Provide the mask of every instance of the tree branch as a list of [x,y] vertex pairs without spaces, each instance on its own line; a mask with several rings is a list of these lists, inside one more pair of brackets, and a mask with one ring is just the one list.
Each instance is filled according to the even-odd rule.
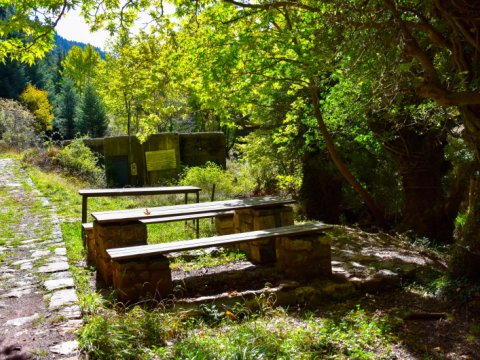
[[314,12],[319,12],[320,8],[315,7],[300,3],[301,2],[287,1],[276,1],[271,3],[261,4],[250,4],[241,2],[234,0],[223,0],[223,1],[242,8],[259,9],[265,10],[272,9],[288,7],[293,7],[302,9]]

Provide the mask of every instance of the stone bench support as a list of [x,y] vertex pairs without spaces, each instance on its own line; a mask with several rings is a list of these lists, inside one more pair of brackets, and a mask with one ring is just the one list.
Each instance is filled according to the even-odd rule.
[[[234,225],[235,233],[240,233],[292,225],[294,224],[292,207],[286,205],[272,208],[248,209],[235,210],[234,221]],[[275,239],[266,239],[239,244],[238,248],[246,253],[249,260],[258,264],[265,264],[275,262],[276,258]]]
[[86,223],[82,224],[82,230],[84,238],[84,248],[86,252],[87,264],[91,266],[96,266],[96,249],[94,232],[92,223]]
[[112,275],[112,267],[110,257],[106,251],[107,249],[148,244],[147,243],[147,230],[146,225],[139,222],[127,223],[122,223],[121,225],[105,223],[101,224],[95,221],[94,224],[94,233],[97,270],[106,287],[112,285],[113,280]]
[[171,273],[169,266],[169,261],[167,257],[160,255],[153,258],[140,258],[133,261],[126,261],[112,262],[112,268],[113,286],[118,292],[119,299],[124,302],[135,301],[140,298],[157,299],[161,299],[166,297],[173,293],[173,289]]
[[332,275],[331,260],[331,239],[329,235],[322,233],[298,237],[281,237],[276,239],[276,267],[283,272],[289,277],[293,279],[302,280],[314,279],[330,277]]

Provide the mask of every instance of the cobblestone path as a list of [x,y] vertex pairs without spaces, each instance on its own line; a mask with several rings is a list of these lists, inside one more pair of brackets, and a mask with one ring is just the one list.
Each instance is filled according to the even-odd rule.
[[0,159],[0,359],[78,359],[75,330],[81,325],[81,314],[72,278],[67,261],[65,248],[59,223],[54,209],[46,198],[42,196],[33,183],[13,159]]

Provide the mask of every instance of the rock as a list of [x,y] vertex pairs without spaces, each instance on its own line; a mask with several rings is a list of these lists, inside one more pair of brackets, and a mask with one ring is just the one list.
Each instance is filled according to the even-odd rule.
[[44,285],[47,291],[51,291],[60,289],[65,288],[69,288],[74,286],[74,283],[73,278],[69,277],[67,278],[63,278],[45,281]]
[[364,291],[371,292],[375,292],[383,289],[388,288],[396,287],[400,285],[401,279],[398,274],[390,270],[386,269],[382,269],[370,276],[368,276],[362,283],[360,288]]
[[57,354],[64,355],[70,355],[78,350],[78,342],[74,340],[75,341],[67,341],[54,346],[50,347],[50,351]]
[[348,281],[344,282],[335,282],[327,281],[322,284],[321,283],[320,288],[324,295],[332,299],[341,299],[345,298],[354,294],[356,290],[354,284]]
[[19,260],[12,263],[13,266],[16,266],[31,262],[31,260],[29,259],[22,259],[24,260]]
[[57,247],[54,251],[55,255],[67,256],[66,255],[66,248],[62,247],[58,248]]
[[65,290],[60,290],[53,293],[50,299],[49,309],[52,309],[64,306],[69,305],[75,304],[78,300],[78,298],[74,289],[63,289]]
[[36,258],[38,258],[50,255],[52,253],[48,250],[36,250],[32,252],[31,257],[35,259]]
[[319,302],[319,301],[321,297],[321,292],[317,288],[310,286],[303,286],[305,287],[300,287],[296,289],[295,288],[294,294],[295,292],[296,303],[300,304],[313,305]]
[[23,264],[20,267],[21,270],[31,270],[33,267],[33,263],[31,262],[27,262]]
[[11,291],[8,293],[2,295],[3,298],[19,298],[25,295],[32,293],[32,289],[30,288],[19,288],[21,289],[16,289]]
[[69,266],[67,262],[65,261],[61,261],[59,262],[55,262],[42,266],[38,269],[39,272],[46,273],[56,272],[60,271],[64,271],[69,269]]
[[71,306],[67,306],[61,309],[58,313],[60,315],[64,316],[69,319],[78,319],[82,318],[82,313],[80,307],[77,305],[73,305]]
[[36,313],[31,316],[18,318],[9,320],[3,325],[7,326],[22,326],[35,320],[40,317],[40,315]]

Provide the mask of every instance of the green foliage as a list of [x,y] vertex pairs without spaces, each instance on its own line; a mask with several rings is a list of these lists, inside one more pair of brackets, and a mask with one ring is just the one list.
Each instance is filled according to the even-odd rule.
[[105,183],[104,174],[104,170],[98,166],[98,160],[91,150],[84,144],[82,139],[75,139],[67,146],[58,152],[56,158],[65,171],[69,173],[72,176],[79,177],[97,185],[101,185]]
[[249,191],[247,179],[238,179],[230,172],[221,168],[222,167],[212,162],[208,162],[204,167],[193,167],[185,169],[181,176],[180,183],[182,185],[198,186],[198,187],[202,188],[201,195],[204,199],[211,199],[212,197],[213,185],[215,185],[215,199],[217,200],[230,199],[239,195],[244,195]]
[[150,348],[164,345],[166,331],[165,316],[161,310],[148,310],[138,306],[123,313],[117,308],[118,312],[110,311],[98,315],[88,316],[85,319],[86,325],[81,329],[79,341],[85,352],[93,359],[145,359],[149,358]]
[[175,258],[170,264],[171,269],[180,269],[183,271],[188,271],[195,270],[203,268],[229,264],[235,261],[243,260],[247,259],[245,254],[239,251],[230,251],[220,250],[212,254],[208,253],[191,259],[191,256],[185,258],[180,256]]
[[20,95],[20,102],[30,110],[33,114],[36,120],[35,127],[37,134],[43,133],[47,130],[51,130],[54,116],[52,111],[53,107],[50,103],[48,99],[48,92],[45,90],[41,90],[30,84],[28,84],[26,88]]
[[78,92],[83,93],[87,84],[92,81],[96,73],[100,63],[102,61],[99,54],[92,45],[88,45],[83,49],[77,46],[73,46],[68,53],[66,57],[62,62],[62,75],[67,78],[72,79]]
[[79,96],[74,87],[72,79],[64,78],[57,100],[56,115],[57,126],[59,127],[62,134],[65,139],[73,139],[76,134],[75,120],[80,100]]
[[35,145],[38,139],[35,133],[35,120],[32,114],[18,102],[12,100],[0,99],[0,136],[4,143],[9,147],[19,149],[25,149],[34,145]]
[[[389,359],[392,354],[388,344],[389,325],[383,318],[366,314],[362,309],[358,308],[347,313],[344,317],[323,319],[314,316],[305,319],[293,317],[280,309],[274,310],[267,316],[263,317],[239,304],[230,309],[225,307],[205,304],[200,306],[196,316],[186,313],[169,313],[161,308],[148,310],[137,306],[123,311],[118,307],[93,316],[86,316],[86,325],[80,332],[80,345],[94,359],[147,359],[157,355],[164,359],[313,359],[335,359],[342,357],[361,359]],[[169,342],[172,346],[166,346]]]
[[75,120],[76,126],[81,135],[85,135],[93,138],[102,137],[104,136],[107,128],[107,121],[106,110],[100,97],[91,83],[88,83],[85,88],[82,100],[78,110],[78,114]]
[[[55,21],[61,17],[63,13],[59,11],[61,4],[55,0],[49,0],[40,2],[4,1],[0,2],[0,35],[2,39],[0,42],[0,63],[7,59],[16,60],[26,63],[33,64],[37,58],[43,57],[53,46],[53,41],[54,29],[52,25]],[[66,8],[69,8],[71,4],[67,1]]]
[[[219,329],[214,327],[200,331],[190,332],[188,337],[175,343],[174,348],[175,357],[179,358],[212,359],[317,359],[335,359],[341,357],[360,359],[388,359],[391,355],[391,351],[386,343],[387,339],[385,335],[387,328],[382,320],[368,315],[360,309],[350,311],[345,317],[337,319],[325,319],[312,318],[306,320],[294,319],[278,311],[275,316],[250,320],[237,324],[232,323],[231,318],[223,316],[218,308],[204,307],[203,312],[210,319],[218,324],[218,319],[225,319]],[[301,326],[293,326],[295,321],[300,322]]]
[[301,151],[292,144],[280,144],[272,139],[273,135],[269,132],[263,131],[257,131],[251,133],[242,139],[242,140],[236,147],[241,155],[240,161],[245,167],[246,178],[254,182],[254,193],[275,193],[281,190],[290,193],[296,193],[301,185],[301,166],[300,159]]

